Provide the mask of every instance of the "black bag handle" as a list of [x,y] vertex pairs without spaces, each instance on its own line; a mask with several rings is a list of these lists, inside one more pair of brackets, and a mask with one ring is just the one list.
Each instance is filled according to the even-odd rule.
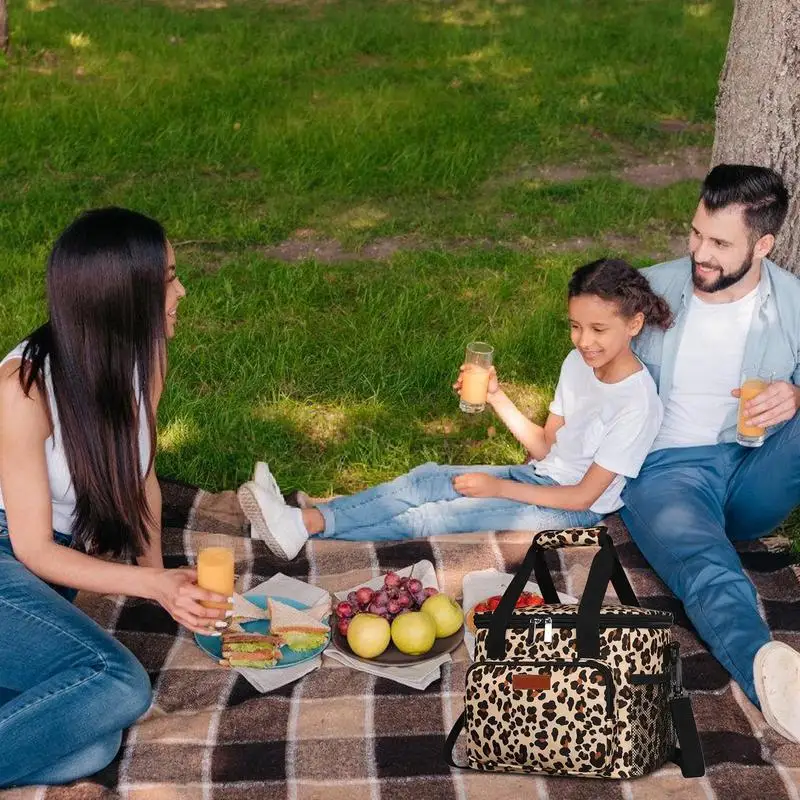
[[579,607],[577,619],[577,634],[578,656],[582,658],[595,658],[599,656],[600,641],[599,636],[600,611],[605,593],[610,581],[622,604],[636,606],[640,604],[624,572],[606,526],[542,531],[535,536],[522,564],[492,615],[486,642],[488,659],[501,661],[505,655],[505,632],[509,625],[517,601],[533,570],[546,603],[556,604],[560,602],[544,558],[544,550],[567,546],[599,545],[600,549],[593,560]]
[[463,711],[455,722],[445,742],[443,753],[444,760],[449,766],[463,769],[469,766],[456,763],[453,758],[453,754],[456,742],[465,723],[466,711]]

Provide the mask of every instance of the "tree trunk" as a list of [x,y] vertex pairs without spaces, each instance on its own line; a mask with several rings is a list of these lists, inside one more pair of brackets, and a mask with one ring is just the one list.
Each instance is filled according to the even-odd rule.
[[9,49],[9,34],[8,23],[7,0],[0,0],[0,51],[7,53]]
[[725,64],[721,74],[716,105],[716,134],[711,163],[739,163],[769,166],[781,174],[792,196],[788,215],[771,256],[777,263],[800,274],[800,0],[736,0]]

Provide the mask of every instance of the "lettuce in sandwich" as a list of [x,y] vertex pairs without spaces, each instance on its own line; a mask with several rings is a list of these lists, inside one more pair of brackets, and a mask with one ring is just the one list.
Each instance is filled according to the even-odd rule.
[[329,626],[303,611],[294,608],[271,598],[267,599],[270,621],[270,632],[280,638],[289,649],[296,652],[305,652],[317,649],[325,645],[329,639],[330,631]]
[[281,637],[290,649],[297,652],[310,651],[321,647],[326,643],[328,638],[327,633],[309,633],[289,630],[281,633]]

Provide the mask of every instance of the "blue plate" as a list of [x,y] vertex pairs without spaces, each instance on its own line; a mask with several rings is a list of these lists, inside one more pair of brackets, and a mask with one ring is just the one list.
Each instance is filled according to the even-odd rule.
[[[285,645],[281,647],[282,658],[272,669],[286,668],[309,660],[320,654],[330,641],[330,629],[325,643],[314,650],[299,652],[294,651]],[[218,662],[222,657],[222,646],[221,637],[210,636],[194,633],[196,644],[208,655]],[[270,634],[270,620],[254,620],[242,624],[242,629],[249,633]],[[278,596],[270,596],[275,600],[300,610],[304,610],[311,607],[307,605],[292,599]],[[245,598],[260,608],[265,609],[267,596],[261,595],[244,595]],[[329,616],[322,620],[324,624],[328,624]]]

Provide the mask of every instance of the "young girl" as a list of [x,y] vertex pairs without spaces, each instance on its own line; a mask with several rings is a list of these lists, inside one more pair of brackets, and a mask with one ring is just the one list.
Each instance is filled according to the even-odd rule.
[[506,395],[492,372],[487,401],[531,456],[526,465],[475,467],[456,467],[425,464],[396,479],[351,496],[332,500],[310,509],[287,507],[271,475],[262,467],[255,480],[241,486],[237,496],[251,523],[253,535],[264,540],[277,557],[292,560],[311,536],[352,540],[392,540],[480,530],[539,530],[593,525],[622,505],[620,496],[626,477],[636,477],[659,429],[663,411],[654,382],[629,345],[645,324],[668,328],[672,318],[666,302],[652,291],[645,277],[623,261],[601,259],[574,271],[568,289],[571,338],[575,348],[565,359],[547,421],[543,428],[527,419]]
[[[148,674],[131,653],[71,603],[78,589],[147,598],[157,602],[179,623],[194,631],[210,633],[224,612],[201,607],[199,600],[229,600],[197,588],[193,570],[163,568],[160,541],[161,494],[153,467],[156,440],[155,413],[166,373],[166,341],[174,335],[178,305],[185,292],[175,273],[174,254],[159,223],[121,208],[84,213],[60,236],[50,256],[47,273],[49,320],[0,361],[0,743],[0,787],[70,782],[103,769],[120,748],[122,731],[147,710],[152,695]],[[101,559],[102,555],[136,555],[138,566]]]

